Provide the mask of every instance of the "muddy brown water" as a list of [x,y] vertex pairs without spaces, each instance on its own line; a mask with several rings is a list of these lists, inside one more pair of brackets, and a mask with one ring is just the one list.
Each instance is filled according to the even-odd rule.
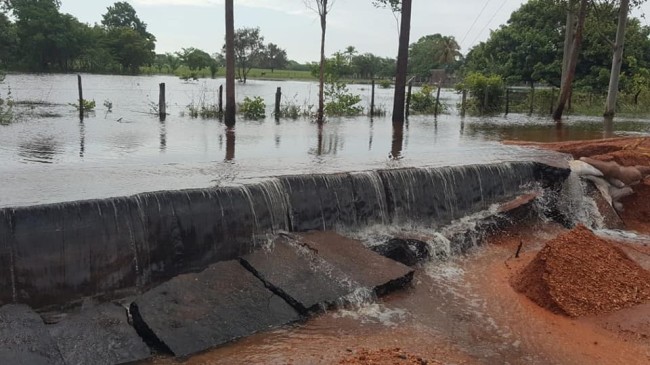
[[[527,231],[519,229],[510,237],[476,249],[467,256],[444,262],[431,262],[419,268],[411,287],[375,302],[362,304],[358,307],[328,312],[295,326],[252,336],[182,361],[160,357],[147,364],[334,364],[361,349],[400,348],[408,353],[449,364],[591,364],[624,365],[647,364],[650,360],[650,343],[642,338],[625,337],[621,330],[638,328],[650,315],[650,306],[641,306],[631,309],[633,316],[607,316],[574,320],[547,312],[513,290],[508,283],[508,277],[524,265],[543,244],[563,230],[553,224]],[[513,258],[518,240],[527,241],[522,259]]]

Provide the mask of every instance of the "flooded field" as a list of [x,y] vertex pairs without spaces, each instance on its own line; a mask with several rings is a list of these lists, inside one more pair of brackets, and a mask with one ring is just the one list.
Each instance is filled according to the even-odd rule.
[[[81,122],[74,108],[68,104],[77,101],[76,75],[9,75],[1,86],[3,94],[10,88],[20,117],[10,125],[0,126],[0,171],[3,187],[0,191],[0,206],[15,206],[127,195],[148,191],[204,187],[278,175],[318,172],[353,171],[394,167],[459,165],[558,156],[552,153],[501,145],[498,141],[505,139],[535,140],[539,141],[600,138],[604,136],[650,133],[650,123],[645,120],[627,120],[616,123],[614,131],[604,128],[598,118],[571,119],[559,129],[548,118],[519,115],[485,118],[459,117],[455,108],[461,98],[450,89],[442,93],[443,102],[450,105],[451,113],[435,118],[431,116],[411,116],[401,136],[394,134],[390,117],[332,118],[321,128],[305,118],[275,120],[271,115],[276,87],[282,87],[284,98],[298,105],[312,105],[316,102],[317,84],[310,82],[250,81],[237,87],[237,99],[241,100],[246,96],[262,96],[267,104],[267,119],[260,121],[238,120],[235,131],[228,133],[218,120],[192,119],[187,114],[188,104],[215,104],[222,79],[186,83],[174,77],[157,76],[147,77],[83,75],[84,98],[96,101],[97,109]],[[162,123],[153,113],[160,82],[166,82],[169,117]],[[393,90],[378,88],[376,104],[390,111]],[[370,85],[351,85],[349,90],[362,95],[364,107],[369,103]]]

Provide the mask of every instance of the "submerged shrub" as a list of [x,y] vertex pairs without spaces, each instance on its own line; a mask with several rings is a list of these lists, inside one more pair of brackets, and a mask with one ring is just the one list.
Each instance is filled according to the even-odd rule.
[[353,116],[361,114],[363,110],[362,106],[357,105],[361,100],[360,96],[349,92],[345,83],[337,81],[330,81],[325,86],[325,91],[324,91],[326,100],[324,113],[331,116]]
[[262,119],[266,117],[265,111],[266,107],[263,99],[258,96],[251,98],[247,96],[244,98],[243,102],[238,104],[238,112],[248,119],[254,119],[252,120]]
[[499,75],[491,75],[487,76],[477,72],[474,72],[467,75],[461,84],[457,85],[457,90],[467,90],[469,94],[467,109],[473,112],[483,114],[493,113],[499,111],[503,105],[504,81]]
[[[436,107],[436,97],[433,93],[434,88],[429,85],[424,85],[419,92],[412,94],[411,99],[410,110],[415,113],[424,114],[431,114],[435,113]],[[438,100],[438,113],[443,113],[447,111],[446,105],[441,103]]]

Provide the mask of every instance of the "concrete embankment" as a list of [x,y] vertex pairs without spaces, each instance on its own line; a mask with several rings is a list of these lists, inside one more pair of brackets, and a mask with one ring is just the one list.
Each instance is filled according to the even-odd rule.
[[25,303],[37,308],[66,304],[90,296],[106,299],[129,292],[137,293],[180,274],[203,269],[215,262],[235,259],[252,251],[266,240],[266,234],[281,231],[323,230],[377,223],[424,222],[434,228],[517,195],[531,183],[553,184],[566,178],[567,170],[538,163],[513,163],[437,168],[414,168],[329,175],[288,176],[246,186],[148,193],[127,197],[17,208],[0,209],[0,303]]
[[[553,187],[565,180],[569,170],[537,163],[510,163],[429,169],[407,169],[328,175],[288,176],[246,186],[143,194],[129,197],[0,210],[0,306],[0,337],[4,349],[0,354],[0,362],[36,359],[44,363],[87,363],[108,364],[138,361],[155,352],[184,357],[257,332],[300,320],[319,310],[384,294],[408,284],[413,276],[413,269],[375,253],[360,242],[332,233],[297,233],[307,231],[411,222],[437,227],[512,198],[536,186]],[[25,303],[38,310],[66,307],[83,299],[85,304],[46,324],[30,307],[10,303]],[[468,246],[466,238],[452,240],[452,252],[464,251]],[[134,296],[123,299],[121,307],[106,301],[124,296],[126,291]]]

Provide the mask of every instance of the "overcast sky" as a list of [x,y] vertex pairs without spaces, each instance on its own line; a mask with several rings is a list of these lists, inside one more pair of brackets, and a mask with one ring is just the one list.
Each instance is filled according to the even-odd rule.
[[[129,0],[142,20],[148,24],[148,30],[157,37],[156,53],[174,52],[186,47],[195,47],[213,53],[221,50],[224,37],[224,11],[223,0]],[[526,1],[520,0],[413,0],[411,43],[424,35],[438,33],[455,36],[464,53],[476,44],[487,39],[491,30],[506,22],[512,12]],[[317,60],[319,56],[320,25],[314,12],[305,7],[303,0],[235,0],[235,28],[259,26],[266,43],[272,42],[287,50],[289,58],[301,62]],[[354,46],[361,53],[370,52],[381,56],[396,57],[398,36],[396,20],[390,10],[373,8],[371,0],[335,0],[333,8],[328,18],[326,49],[328,55],[349,46]],[[61,11],[76,16],[80,21],[92,24],[99,23],[108,6],[114,4],[114,0],[62,0]],[[637,14],[650,9],[649,3],[641,10]],[[646,25],[648,20],[641,20]]]

